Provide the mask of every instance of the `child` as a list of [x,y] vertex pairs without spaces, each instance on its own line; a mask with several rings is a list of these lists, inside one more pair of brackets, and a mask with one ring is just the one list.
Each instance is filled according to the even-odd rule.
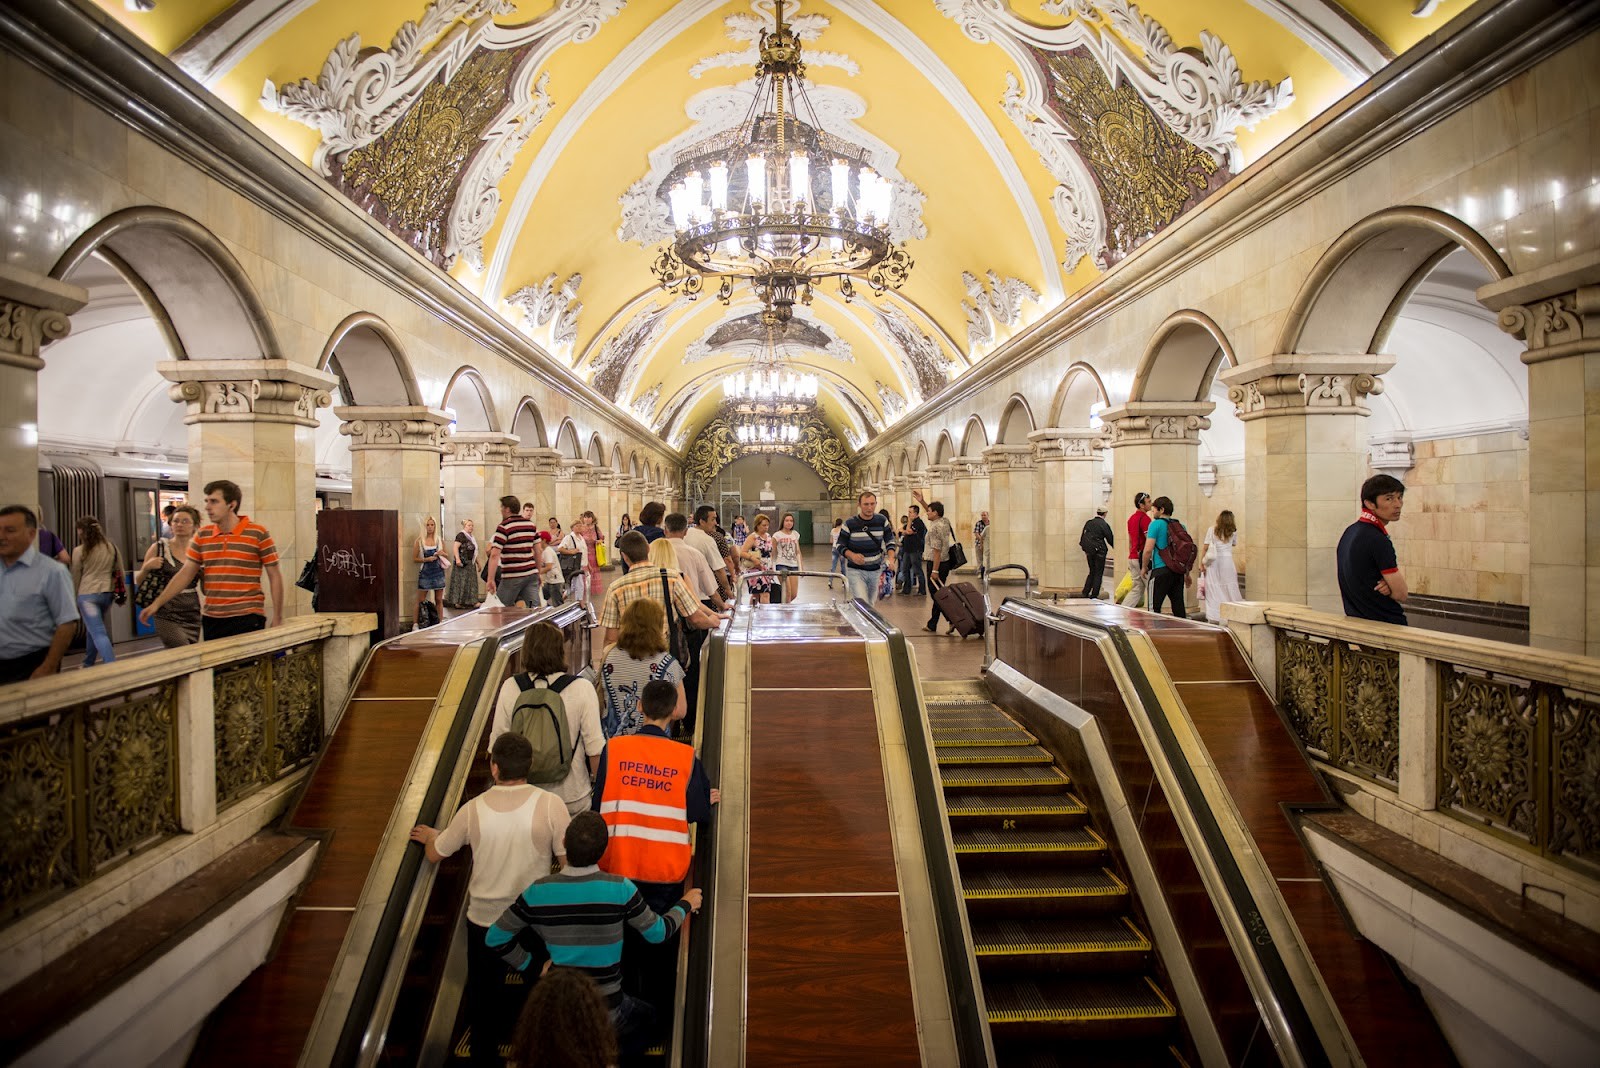
[[565,584],[561,570],[558,554],[552,544],[551,531],[538,532],[542,543],[539,550],[539,568],[542,594],[546,605],[559,606],[564,602],[564,592]]

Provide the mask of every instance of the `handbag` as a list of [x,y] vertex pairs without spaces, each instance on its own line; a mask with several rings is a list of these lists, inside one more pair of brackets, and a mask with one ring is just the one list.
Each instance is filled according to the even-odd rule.
[[678,620],[669,589],[667,569],[661,567],[660,572],[664,604],[666,609],[668,646],[669,652],[686,671],[690,664],[690,652],[687,635]]
[[313,558],[306,561],[296,582],[296,586],[311,593],[316,593],[318,588],[317,575],[317,560]]
[[948,554],[949,570],[954,571],[967,563],[968,559],[960,542],[952,542]]
[[165,540],[159,542],[162,563],[160,567],[147,573],[139,582],[134,592],[134,602],[136,607],[143,608],[147,607],[157,599],[174,574],[169,568]]
[[127,591],[125,577],[121,564],[119,553],[114,549],[112,576],[112,591],[114,603],[118,605],[124,605],[127,601]]
[[595,546],[595,553],[597,566],[603,567],[608,566],[609,560],[609,556],[606,544],[603,542],[597,542]]

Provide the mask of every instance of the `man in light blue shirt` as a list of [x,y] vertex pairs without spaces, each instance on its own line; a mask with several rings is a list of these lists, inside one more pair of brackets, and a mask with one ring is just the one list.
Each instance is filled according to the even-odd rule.
[[10,505],[0,508],[0,685],[53,675],[59,670],[61,660],[74,635],[79,616],[70,572],[62,564],[41,554],[35,546],[39,526],[35,514],[23,505]]

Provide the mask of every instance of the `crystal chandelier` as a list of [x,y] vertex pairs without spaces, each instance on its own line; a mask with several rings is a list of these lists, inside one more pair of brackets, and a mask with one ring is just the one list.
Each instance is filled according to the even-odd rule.
[[787,451],[799,441],[799,426],[791,422],[781,421],[774,417],[747,417],[746,421],[738,423],[734,429],[736,439],[746,451],[766,452]]
[[891,242],[888,226],[894,199],[893,185],[866,163],[859,148],[822,130],[804,87],[800,39],[784,22],[784,0],[777,0],[775,29],[761,34],[753,103],[743,122],[727,133],[686,150],[669,176],[674,240],[661,248],[651,268],[665,290],[697,298],[708,278],[720,279],[717,295],[724,304],[731,300],[736,279],[747,280],[759,300],[786,322],[792,317],[794,303],[810,304],[815,283],[837,277],[841,295],[848,303],[855,296],[855,279],[862,279],[874,295],[902,286],[913,264],[909,253]]
[[748,451],[786,451],[800,440],[799,417],[813,412],[817,402],[819,384],[818,375],[797,372],[787,367],[777,345],[777,334],[784,326],[777,309],[769,307],[760,314],[765,331],[765,343],[748,371],[741,371],[725,379],[722,413],[733,429],[736,440]]

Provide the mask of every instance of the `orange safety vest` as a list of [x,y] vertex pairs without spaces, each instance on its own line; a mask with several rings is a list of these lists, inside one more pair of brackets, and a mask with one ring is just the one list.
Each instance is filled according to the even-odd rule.
[[687,812],[687,791],[695,757],[693,747],[665,738],[648,735],[628,735],[612,738],[607,747],[604,790],[600,812],[610,831],[608,846],[598,865],[603,871],[643,882],[668,883],[681,881],[687,874],[691,858]]

